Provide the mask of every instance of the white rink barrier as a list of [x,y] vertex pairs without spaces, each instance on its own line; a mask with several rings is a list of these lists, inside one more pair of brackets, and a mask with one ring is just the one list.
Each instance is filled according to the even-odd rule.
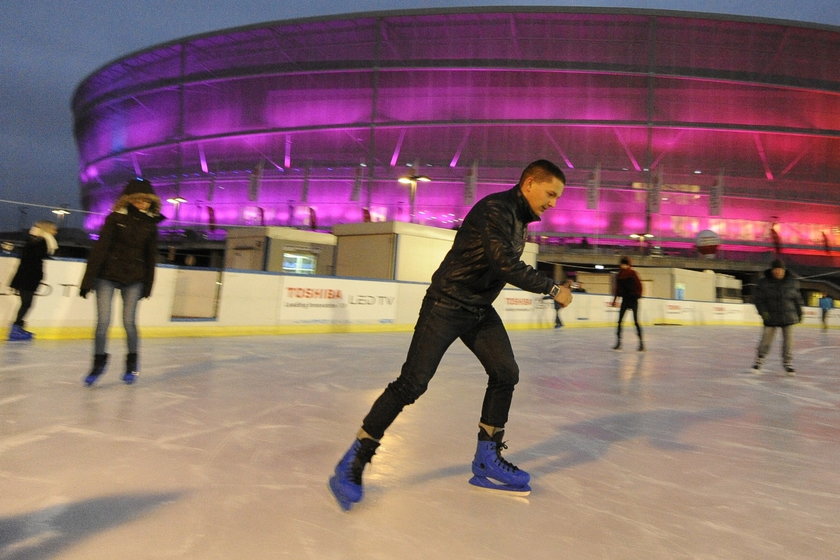
[[[241,270],[214,270],[158,265],[152,297],[141,301],[138,310],[138,323],[143,337],[264,335],[302,333],[405,331],[413,328],[427,284],[423,283],[289,275]],[[45,261],[45,278],[26,320],[27,329],[41,339],[92,339],[95,320],[95,299],[93,293],[83,300],[77,293],[85,265],[84,261],[57,259]],[[760,318],[751,304],[699,302],[643,298],[640,304],[640,320],[645,325],[760,325]],[[508,287],[494,304],[509,329],[553,328],[555,311],[552,302],[540,295]],[[571,306],[560,311],[564,327],[605,327],[616,324],[618,309],[610,306],[612,297],[604,295],[577,293]],[[19,306],[19,299],[8,285],[19,261],[12,257],[0,257],[0,334],[5,338]],[[112,314],[112,336],[121,337],[121,304],[117,295]],[[807,326],[820,326],[820,309],[807,306],[803,322]],[[830,320],[834,327],[840,326],[840,319],[834,311]]]

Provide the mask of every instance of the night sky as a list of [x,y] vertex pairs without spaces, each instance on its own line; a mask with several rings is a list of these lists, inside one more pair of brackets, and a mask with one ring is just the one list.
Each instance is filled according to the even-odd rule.
[[[0,232],[27,227],[33,220],[50,218],[49,209],[37,205],[80,207],[77,174],[77,154],[72,132],[71,97],[81,80],[106,64],[129,53],[189,35],[269,21],[336,14],[437,7],[537,5],[559,5],[551,2],[504,0],[445,0],[357,0],[351,3],[323,0],[296,2],[270,0],[238,0],[234,2],[196,2],[192,0],[135,0],[129,3],[116,0],[8,0],[2,3],[0,23],[0,144]],[[659,9],[740,15],[840,26],[840,0],[801,0],[793,2],[771,0],[657,1],[615,2],[603,1],[590,2],[572,1],[562,5]],[[19,209],[27,207],[25,216]]]

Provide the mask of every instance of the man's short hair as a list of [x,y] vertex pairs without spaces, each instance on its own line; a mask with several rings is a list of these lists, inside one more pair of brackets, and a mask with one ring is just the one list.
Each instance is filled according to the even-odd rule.
[[557,165],[550,161],[544,159],[540,159],[529,164],[523,171],[520,177],[519,184],[522,185],[527,178],[531,177],[540,182],[548,181],[552,178],[560,179],[565,186],[566,178],[563,172]]

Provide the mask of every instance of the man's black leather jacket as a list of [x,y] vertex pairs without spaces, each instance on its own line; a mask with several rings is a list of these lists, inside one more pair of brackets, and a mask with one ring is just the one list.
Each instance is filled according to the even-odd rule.
[[527,224],[540,219],[531,209],[517,184],[513,189],[492,194],[479,201],[466,216],[454,240],[452,247],[433,276],[427,295],[470,309],[490,306],[507,283],[530,292],[548,294],[554,284],[552,279],[521,261],[526,239]]

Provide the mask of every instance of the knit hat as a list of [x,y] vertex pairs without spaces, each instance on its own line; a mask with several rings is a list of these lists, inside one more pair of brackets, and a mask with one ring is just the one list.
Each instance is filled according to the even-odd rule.
[[776,259],[771,262],[770,266],[771,270],[773,268],[777,268],[786,269],[785,265],[783,261],[779,259]]
[[122,193],[122,196],[138,194],[144,194],[153,196],[157,196],[153,189],[152,184],[147,180],[140,178],[135,178],[128,181]]
[[145,179],[137,177],[128,181],[124,188],[122,193],[115,203],[113,209],[115,211],[123,211],[130,204],[132,200],[138,197],[145,198],[151,203],[147,213],[151,215],[156,215],[160,213],[161,203],[159,196],[155,192],[151,183]]

